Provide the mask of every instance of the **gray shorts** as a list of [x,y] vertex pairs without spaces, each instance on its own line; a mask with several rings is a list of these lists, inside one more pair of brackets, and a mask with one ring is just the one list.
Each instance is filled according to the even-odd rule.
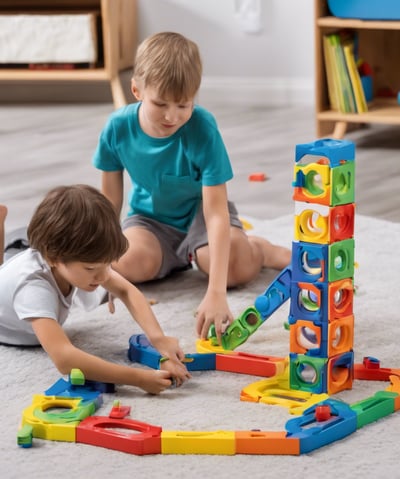
[[[201,205],[187,233],[183,233],[175,228],[142,215],[133,215],[125,218],[122,223],[122,230],[132,227],[141,227],[153,233],[157,238],[160,243],[163,254],[162,264],[158,273],[154,279],[161,279],[176,271],[182,271],[191,268],[191,263],[195,256],[197,249],[208,244],[208,237],[202,208]],[[236,227],[243,229],[236,207],[232,202],[228,202],[228,208],[230,216],[230,225]]]

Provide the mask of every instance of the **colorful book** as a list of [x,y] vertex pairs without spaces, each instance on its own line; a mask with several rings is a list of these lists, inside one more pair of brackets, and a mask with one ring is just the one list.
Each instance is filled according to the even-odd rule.
[[349,74],[353,91],[356,104],[357,112],[360,113],[367,112],[368,108],[363,87],[362,85],[360,76],[355,59],[354,52],[354,42],[350,39],[348,39],[343,41],[343,49],[347,67]]
[[328,95],[331,108],[335,111],[340,111],[340,95],[338,79],[338,74],[336,71],[336,66],[334,62],[333,51],[330,41],[327,35],[323,35],[323,50],[324,54],[325,66],[326,77],[328,89]]
[[[339,32],[328,34],[323,36],[323,46],[326,70],[329,98],[332,109],[344,113],[355,113],[359,110],[356,98],[356,92],[353,86],[352,76],[354,78],[354,65],[348,64],[344,49],[344,38],[347,45],[349,39],[348,35],[343,35]],[[360,97],[358,89],[357,96]]]
[[340,87],[343,95],[344,107],[343,112],[348,113],[355,113],[357,110],[349,73],[347,67],[342,44],[340,34],[331,34],[332,39],[335,49],[336,60],[339,72],[340,83]]

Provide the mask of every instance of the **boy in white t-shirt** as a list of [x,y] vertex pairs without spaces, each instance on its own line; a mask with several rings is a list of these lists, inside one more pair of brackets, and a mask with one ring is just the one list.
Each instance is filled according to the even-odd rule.
[[[73,368],[81,369],[85,377],[90,380],[136,386],[149,393],[158,394],[174,383],[180,385],[191,376],[181,361],[185,356],[176,338],[165,336],[146,299],[136,287],[111,268],[111,264],[123,255],[127,248],[127,240],[123,234],[113,206],[97,189],[86,185],[60,186],[50,191],[35,211],[28,228],[29,248],[6,261],[0,268],[0,342],[4,345],[25,346],[42,345],[61,374],[69,374]],[[105,293],[102,288],[123,301],[132,316],[141,327],[154,347],[165,357],[171,360],[164,362],[162,371],[138,369],[109,362],[80,350],[72,344],[62,328],[73,303],[90,310],[98,305]],[[0,207],[0,235],[4,244],[4,225],[7,209]]]

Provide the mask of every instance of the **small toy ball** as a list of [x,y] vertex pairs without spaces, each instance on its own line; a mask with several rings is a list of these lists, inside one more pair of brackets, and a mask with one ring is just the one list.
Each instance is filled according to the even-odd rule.
[[262,181],[266,181],[267,177],[264,173],[260,172],[256,172],[249,175],[248,179],[250,180],[248,181],[257,181],[261,182]]

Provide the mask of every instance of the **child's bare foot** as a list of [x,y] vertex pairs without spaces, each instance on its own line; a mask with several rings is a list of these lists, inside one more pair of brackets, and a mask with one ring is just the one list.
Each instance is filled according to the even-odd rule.
[[263,267],[267,268],[271,268],[277,270],[281,270],[291,264],[291,252],[288,248],[270,243],[269,241],[263,238],[255,236],[251,236],[248,240],[255,242],[261,249],[263,253],[264,259],[263,263]]
[[6,206],[0,204],[0,264],[4,263],[3,262],[4,256],[4,227],[5,221],[8,211]]

